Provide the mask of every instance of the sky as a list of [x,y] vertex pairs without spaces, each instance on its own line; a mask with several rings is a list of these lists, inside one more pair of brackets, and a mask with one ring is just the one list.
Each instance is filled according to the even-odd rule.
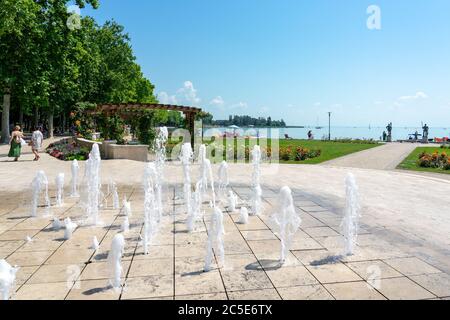
[[[328,112],[332,112],[332,124],[344,126],[383,126],[392,121],[395,126],[418,126],[422,121],[432,126],[450,126],[450,0],[371,0],[100,0],[100,9],[84,8],[80,14],[93,16],[100,24],[112,19],[123,25],[130,36],[135,55],[144,73],[152,82],[161,102],[197,106],[212,113],[215,119],[227,119],[229,114],[271,117],[275,119],[284,119],[288,125],[323,125],[328,123]],[[376,16],[368,7],[376,4],[380,14]]]

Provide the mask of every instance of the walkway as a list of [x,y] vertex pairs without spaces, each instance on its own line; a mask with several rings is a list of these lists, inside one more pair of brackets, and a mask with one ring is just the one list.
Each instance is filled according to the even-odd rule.
[[407,143],[390,143],[382,146],[366,150],[326,162],[322,163],[323,166],[370,169],[387,170],[392,170],[396,168],[414,149],[426,145]]

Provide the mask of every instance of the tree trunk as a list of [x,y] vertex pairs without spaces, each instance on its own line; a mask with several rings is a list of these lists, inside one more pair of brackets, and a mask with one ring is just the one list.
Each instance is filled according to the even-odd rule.
[[10,135],[10,90],[5,88],[5,92],[3,98],[2,124],[1,141],[3,143],[9,143]]
[[34,128],[32,128],[32,130],[33,132],[35,128],[38,127],[39,123],[39,107],[36,105],[34,109],[34,119],[33,124]]
[[23,130],[23,131],[25,130],[24,125],[24,115],[22,106],[19,106],[19,123]]
[[48,117],[48,124],[49,138],[53,138],[54,136],[54,119],[53,110],[51,110]]

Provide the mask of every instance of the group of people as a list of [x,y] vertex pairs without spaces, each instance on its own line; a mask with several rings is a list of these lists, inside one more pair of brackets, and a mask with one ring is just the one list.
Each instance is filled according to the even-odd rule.
[[[22,147],[26,146],[27,144],[24,139],[24,136],[20,126],[15,126],[11,134],[10,143],[10,149],[8,155],[8,157],[14,158],[14,161],[18,161],[21,155]],[[39,152],[41,150],[44,137],[40,127],[36,127],[32,135],[30,143],[27,145],[31,146],[32,151],[35,156],[34,161],[39,161],[40,157]]]

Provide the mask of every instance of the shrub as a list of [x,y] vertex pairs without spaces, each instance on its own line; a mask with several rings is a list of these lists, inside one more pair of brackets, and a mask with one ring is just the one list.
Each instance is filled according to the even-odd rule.
[[291,147],[284,147],[280,148],[280,159],[284,161],[290,161],[291,157],[292,151]]
[[450,170],[450,158],[446,152],[441,152],[440,154],[438,153],[440,152],[436,151],[431,154],[424,152],[422,152],[419,156],[418,164],[420,167],[427,168],[435,168],[439,169]]

